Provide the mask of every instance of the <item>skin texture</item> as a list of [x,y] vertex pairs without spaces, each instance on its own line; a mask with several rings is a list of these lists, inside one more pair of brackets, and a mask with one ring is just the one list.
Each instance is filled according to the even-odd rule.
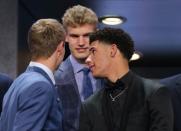
[[95,31],[95,25],[89,24],[84,24],[86,25],[82,25],[77,27],[68,27],[67,30],[66,42],[68,42],[69,46],[69,48],[73,57],[79,62],[81,63],[85,63],[85,60],[89,54],[89,35],[90,33]]
[[110,67],[111,57],[111,45],[107,45],[103,44],[102,43],[98,41],[95,41],[91,43],[90,52],[90,54],[86,60],[86,62],[88,65],[94,77],[103,77],[107,76],[108,69],[106,68],[109,67]]

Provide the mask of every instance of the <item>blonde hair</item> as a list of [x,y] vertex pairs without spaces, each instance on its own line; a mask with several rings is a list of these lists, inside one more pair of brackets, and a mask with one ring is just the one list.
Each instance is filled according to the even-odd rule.
[[61,41],[65,41],[65,31],[61,23],[54,19],[40,19],[33,24],[29,30],[28,35],[28,43],[31,55],[33,60],[38,59],[36,58],[43,57],[47,58],[49,57],[53,54],[57,47],[60,43]]
[[89,8],[79,5],[77,5],[72,7],[68,9],[67,9],[63,17],[62,18],[63,25],[65,28],[66,30],[68,26],[72,27],[76,27],[86,24],[93,24],[97,25],[98,21],[97,15]]

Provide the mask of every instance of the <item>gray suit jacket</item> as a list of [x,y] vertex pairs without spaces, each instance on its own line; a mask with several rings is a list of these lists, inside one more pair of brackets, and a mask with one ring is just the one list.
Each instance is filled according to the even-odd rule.
[[11,86],[5,96],[3,102],[3,108],[0,120],[0,131],[51,131],[62,131],[62,114],[61,109],[60,100],[53,84],[48,75],[41,69],[37,67],[29,67],[26,72],[25,72],[16,79]]
[[[55,80],[58,88],[58,92],[60,97],[62,101],[63,111],[63,125],[64,131],[77,131],[79,128],[79,115],[80,111],[81,101],[79,93],[77,84],[75,78],[72,65],[70,61],[70,57],[68,57],[60,66],[56,72],[55,73]],[[97,80],[97,89],[102,88],[103,82],[102,80]]]
[[[142,78],[133,74],[131,74],[130,80],[128,86],[128,96],[126,100],[127,101],[122,114],[123,114],[122,120],[120,124],[121,125],[121,129],[119,130],[128,131],[172,131],[173,129],[173,112],[171,102],[171,100],[168,89],[157,83],[153,81]],[[115,131],[113,130],[108,130],[105,117],[102,108],[103,110],[102,105],[104,97],[104,92],[105,88],[104,88],[98,92],[90,97],[83,103],[80,114],[80,131]]]

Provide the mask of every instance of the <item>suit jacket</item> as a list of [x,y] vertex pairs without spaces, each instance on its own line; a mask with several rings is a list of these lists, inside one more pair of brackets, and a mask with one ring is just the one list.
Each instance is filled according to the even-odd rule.
[[177,74],[179,75],[176,75],[166,78],[160,80],[161,83],[165,85],[169,89],[171,93],[172,101],[174,112],[174,131],[181,131],[181,123],[180,125],[181,119],[181,74]]
[[2,102],[5,94],[9,88],[13,81],[13,79],[12,79],[6,75],[1,73],[0,74],[0,113],[1,115],[2,107]]
[[[61,100],[62,100],[63,114],[63,125],[64,131],[77,131],[79,127],[79,115],[80,111],[81,101],[79,93],[78,88],[74,74],[73,68],[70,59],[70,57],[68,57],[60,66],[56,72],[55,73],[55,80],[58,88],[58,92]],[[101,80],[98,80],[97,83],[96,89],[97,87],[97,89],[102,87],[103,83]]]
[[25,72],[16,79],[11,86],[5,96],[3,102],[3,108],[0,120],[0,131],[51,131],[62,131],[62,114],[60,104],[60,100],[53,84],[49,77],[41,68],[35,67],[29,67],[26,72]]
[[[123,116],[122,120],[120,124],[122,128],[119,130],[128,131],[172,131],[173,129],[173,114],[171,102],[168,89],[157,83],[150,80],[145,79],[135,75],[135,74],[131,73],[130,79],[128,82],[128,87],[127,91],[128,95],[126,101],[127,101],[124,108],[123,113],[122,111]],[[108,131],[106,123],[106,120],[102,109],[102,100],[106,98],[104,98],[104,92],[105,88],[104,88],[98,92],[87,99],[82,105],[80,115],[80,131]],[[108,107],[103,107],[106,108]]]

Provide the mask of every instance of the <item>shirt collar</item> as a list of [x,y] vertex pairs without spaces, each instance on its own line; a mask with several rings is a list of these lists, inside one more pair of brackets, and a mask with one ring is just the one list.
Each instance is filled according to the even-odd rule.
[[70,56],[70,60],[72,64],[74,72],[75,73],[77,73],[81,71],[85,66],[86,65],[78,63],[76,59],[71,55]]
[[[114,83],[113,83],[108,80],[106,80],[106,84],[109,91],[109,87],[115,87],[115,89],[120,86],[120,85],[125,87],[126,85],[127,87],[131,79],[133,73],[131,73],[133,72],[129,70],[125,75],[120,78]],[[114,88],[110,89],[112,90],[113,89],[114,91]]]
[[46,66],[40,63],[31,61],[29,64],[30,67],[34,66],[37,67],[41,68],[41,69],[47,73],[51,80],[52,80],[53,84],[55,84],[55,79],[52,71]]

